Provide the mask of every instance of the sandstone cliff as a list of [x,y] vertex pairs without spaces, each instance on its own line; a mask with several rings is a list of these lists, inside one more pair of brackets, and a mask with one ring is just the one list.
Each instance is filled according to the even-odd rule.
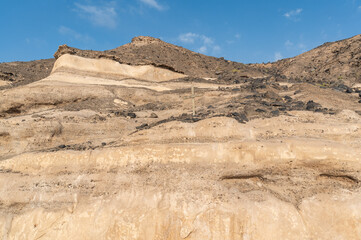
[[[359,91],[353,78],[343,82],[348,89],[292,79],[280,64],[277,70],[263,66],[246,65],[208,57],[149,37],[139,37],[123,47],[103,52],[87,51],[61,46],[55,55],[56,59],[50,72],[40,80],[35,79],[0,90],[0,239],[290,239],[361,239],[361,108]],[[191,114],[194,101],[195,115]]]

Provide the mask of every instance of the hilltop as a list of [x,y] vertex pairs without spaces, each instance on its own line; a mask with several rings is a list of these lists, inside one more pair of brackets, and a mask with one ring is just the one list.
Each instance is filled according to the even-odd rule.
[[274,63],[270,64],[277,72],[279,74],[298,81],[309,82],[315,82],[319,84],[328,85],[344,84],[350,86],[361,83],[361,35],[356,35],[356,36],[346,39],[334,42],[329,42],[309,51],[295,57],[281,60]]

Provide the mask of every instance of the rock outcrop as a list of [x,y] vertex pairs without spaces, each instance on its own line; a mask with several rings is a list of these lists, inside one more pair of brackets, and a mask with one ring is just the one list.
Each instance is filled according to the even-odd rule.
[[275,71],[209,57],[148,37],[137,37],[129,44],[116,49],[102,52],[80,50],[66,46],[59,47],[51,74],[40,80],[0,90],[0,239],[29,239],[278,239],[361,239],[361,111],[360,98],[355,87],[349,92],[309,82],[296,81],[283,72],[283,76]]

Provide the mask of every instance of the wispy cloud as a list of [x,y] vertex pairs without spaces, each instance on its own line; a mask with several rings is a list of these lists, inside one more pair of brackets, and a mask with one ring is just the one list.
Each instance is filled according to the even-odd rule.
[[306,51],[307,46],[303,43],[299,43],[297,46],[302,52]]
[[305,52],[307,48],[306,44],[302,43],[304,42],[295,43],[289,40],[287,40],[284,44],[285,47],[287,51],[295,51],[300,52],[298,51]]
[[201,53],[207,53],[207,49],[208,50],[206,46],[202,46],[197,50]]
[[299,9],[288,11],[290,12],[286,12],[283,16],[287,18],[288,19],[295,21],[299,21],[300,19],[299,20],[299,15],[301,14],[303,10],[302,8],[297,8]]
[[114,7],[114,2],[111,2],[111,3],[105,6],[86,5],[78,4],[80,3],[75,3],[76,8],[75,10],[79,15],[79,16],[87,19],[93,24],[97,26],[111,28],[115,28],[117,25],[117,13]]
[[58,30],[58,31],[61,35],[68,36],[73,39],[86,43],[92,41],[93,41],[93,39],[87,35],[81,34],[70,28],[64,26],[60,26]]
[[283,59],[283,55],[279,52],[275,52],[274,57],[274,61],[277,61]]
[[161,5],[155,0],[139,0],[143,3],[147,5],[160,11],[164,10],[165,8]]
[[289,48],[293,46],[295,44],[289,40],[288,39],[285,43],[286,48]]
[[195,38],[196,40],[199,36],[199,35],[194,33],[188,32],[190,33],[187,33],[179,35],[178,39],[183,43],[192,43],[192,45],[195,41]]
[[238,33],[234,35],[233,38],[233,39],[226,40],[226,43],[230,45],[230,44],[234,44],[235,43],[241,39],[241,34]]
[[194,45],[199,46],[197,51],[204,54],[210,53],[214,54],[218,54],[221,50],[221,47],[216,44],[215,43],[213,39],[207,36],[200,34],[189,32],[187,33],[181,34],[178,36],[178,40],[184,44],[190,44]]

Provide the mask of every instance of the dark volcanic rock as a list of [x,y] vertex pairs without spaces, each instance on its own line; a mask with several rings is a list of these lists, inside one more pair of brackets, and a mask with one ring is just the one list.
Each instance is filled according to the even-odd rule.
[[131,118],[136,118],[137,117],[135,113],[131,112],[128,112],[126,115]]
[[316,111],[315,110],[322,107],[320,104],[313,102],[315,101],[309,100],[311,101],[308,101],[306,106],[306,110],[312,111]]

